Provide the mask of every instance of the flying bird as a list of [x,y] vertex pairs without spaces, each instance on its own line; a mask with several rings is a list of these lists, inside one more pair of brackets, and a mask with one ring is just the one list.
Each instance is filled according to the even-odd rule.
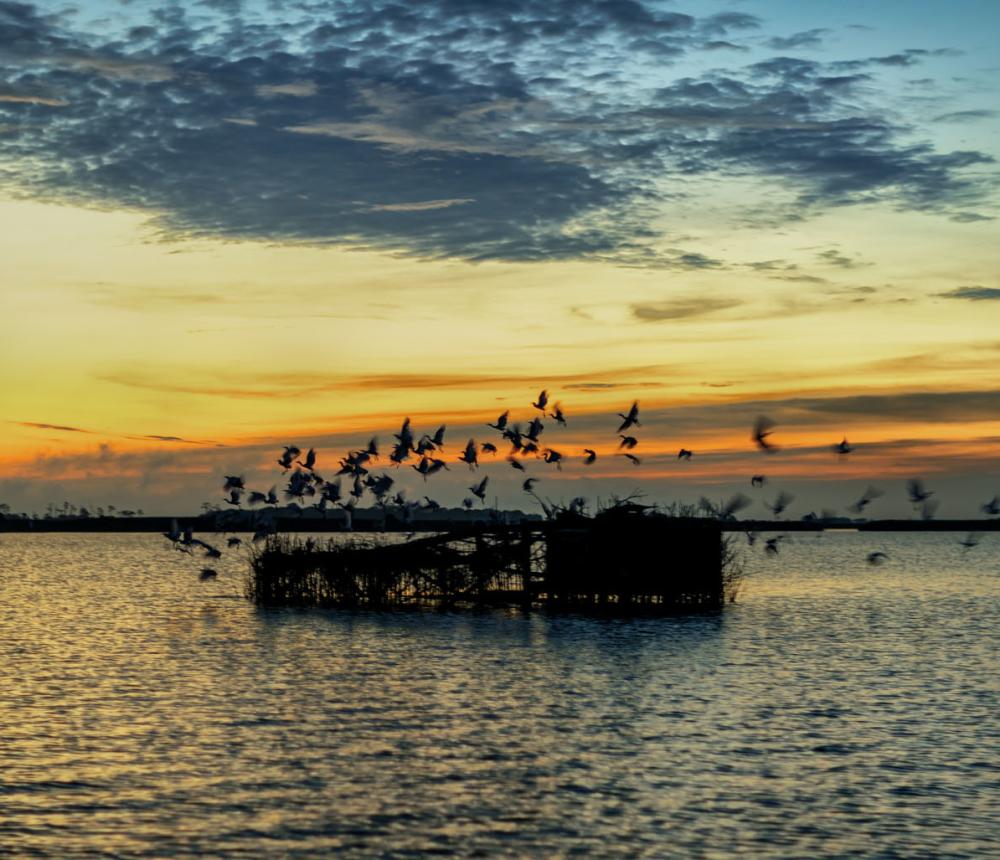
[[767,481],[766,476],[760,474],[751,476],[751,486],[755,488],[759,488],[764,486]]
[[638,443],[638,439],[635,437],[620,434],[621,442],[619,445],[619,450],[623,448],[630,450],[634,449]]
[[921,479],[911,479],[907,481],[907,491],[910,502],[916,507],[927,502],[934,493],[933,491],[927,491]]
[[478,463],[477,446],[475,440],[470,438],[464,450],[458,459],[462,462],[469,464],[470,470],[478,467]]
[[623,420],[617,431],[619,434],[633,426],[642,426],[638,419],[639,413],[639,406],[638,401],[634,401],[627,414],[616,413]]
[[486,453],[496,454],[498,449],[493,443],[487,442],[481,444],[481,452],[485,454]]
[[471,492],[485,504],[486,492],[486,488],[489,481],[489,476],[485,476],[479,483],[469,487],[470,492]]
[[623,456],[631,461],[635,466],[640,466],[642,461],[640,457],[629,453],[623,453],[622,457]]
[[861,497],[854,503],[848,507],[849,510],[858,514],[862,513],[869,504],[874,500],[884,495],[883,491],[873,486],[869,486]]
[[554,406],[553,411],[550,415],[560,426],[566,426],[567,422],[560,404],[556,403]]
[[885,552],[879,551],[876,551],[869,553],[866,560],[869,565],[876,566],[880,565],[887,561],[889,557]]
[[833,451],[840,456],[845,456],[855,450],[848,442],[845,436],[840,443],[831,446]]
[[563,456],[561,453],[553,449],[546,449],[543,456],[544,462],[551,464],[555,464],[557,468],[561,471],[561,463]]
[[794,496],[788,492],[780,491],[773,503],[766,505],[772,512],[775,517],[779,517],[787,508],[790,503],[794,500]]
[[199,576],[199,581],[206,581],[216,579],[218,575],[216,570],[206,567],[201,569]]
[[244,476],[225,476],[225,480],[223,488],[223,492],[235,489],[241,490],[245,489]]
[[314,448],[310,448],[307,453],[305,461],[297,461],[297,463],[307,470],[312,471],[316,461],[317,455]]
[[506,430],[509,419],[510,412],[508,409],[498,417],[496,423],[492,424],[487,424],[487,426],[497,430],[502,433]]
[[506,461],[516,470],[525,471],[524,465],[513,456],[509,456]]
[[533,488],[535,483],[539,480],[535,478],[528,478],[523,482],[522,487],[523,491],[527,493],[533,493]]
[[544,413],[548,403],[548,394],[547,390],[543,389],[538,396],[537,402],[534,402],[530,405]]
[[594,463],[597,457],[596,451],[592,449],[583,449],[583,452],[587,455],[584,460],[584,465],[590,465]]
[[772,420],[762,415],[756,419],[753,429],[752,439],[756,444],[760,450],[772,453],[778,450],[774,444],[768,441],[768,437],[772,434],[773,429],[776,425]]
[[683,459],[689,461],[693,457],[693,452],[685,448],[681,448],[678,453],[677,458],[678,460]]
[[970,532],[963,540],[959,541],[960,545],[967,551],[979,545],[979,539],[975,532]]
[[988,516],[996,516],[1000,515],[1000,496],[995,496],[989,501],[981,506],[981,511]]
[[283,453],[277,461],[284,471],[290,470],[296,458],[302,452],[297,446],[285,446]]

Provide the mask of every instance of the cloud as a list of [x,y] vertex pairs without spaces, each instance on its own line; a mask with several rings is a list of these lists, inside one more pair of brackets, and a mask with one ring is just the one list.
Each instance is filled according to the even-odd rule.
[[370,208],[376,211],[403,211],[412,212],[436,210],[475,202],[475,198],[457,198],[453,199],[417,201],[403,203],[385,204],[372,204]]
[[772,37],[766,41],[768,47],[778,50],[789,50],[808,47],[817,47],[821,45],[823,35],[829,31],[823,27],[799,32],[787,37]]
[[969,109],[941,114],[933,118],[933,122],[965,122],[973,120],[992,118],[998,116],[998,112],[994,110],[982,109]]
[[936,294],[941,297],[963,299],[973,301],[983,301],[1000,300],[1000,288],[994,288],[976,285],[978,286],[970,286],[958,287],[948,291]]
[[87,434],[91,434],[93,431],[71,426],[34,422],[16,422],[21,426],[30,428]]
[[[433,259],[512,260],[586,259],[671,268],[711,267],[711,258],[664,249],[663,216],[677,199],[697,192],[698,184],[738,176],[780,183],[795,201],[768,214],[773,219],[800,219],[835,207],[876,203],[968,221],[980,219],[993,182],[981,169],[992,157],[977,151],[940,152],[900,122],[875,87],[861,100],[853,92],[881,69],[921,62],[943,52],[916,48],[861,60],[815,61],[785,56],[686,77],[669,65],[684,56],[742,48],[732,35],[761,29],[761,19],[738,11],[698,17],[639,0],[521,0],[505,3],[435,0],[414,4],[328,0],[286,5],[266,19],[235,0],[213,0],[197,6],[128,7],[128,27],[84,28],[77,17],[45,14],[32,6],[0,0],[1,89],[0,118],[9,170],[0,180],[8,193],[53,201],[147,212],[154,228],[168,238],[210,237],[369,248]],[[775,46],[809,47],[823,34],[813,30],[770,39]],[[630,73],[637,63],[656,70],[660,87]]]
[[634,304],[631,308],[632,315],[637,319],[644,322],[655,322],[684,319],[703,316],[740,305],[738,300],[718,298],[691,298],[693,299],[670,300],[658,302]]

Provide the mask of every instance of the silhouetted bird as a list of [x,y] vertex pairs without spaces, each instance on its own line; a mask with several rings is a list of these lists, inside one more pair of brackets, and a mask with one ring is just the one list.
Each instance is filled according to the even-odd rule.
[[852,452],[854,449],[848,442],[845,436],[841,442],[832,446],[832,450],[839,455],[844,456]]
[[752,476],[751,481],[751,486],[756,488],[763,487],[767,481],[766,476],[759,474]]
[[523,491],[527,493],[532,493],[534,485],[539,480],[535,478],[528,478],[523,482],[522,487]]
[[538,396],[537,402],[533,402],[532,406],[544,413],[548,403],[548,395],[547,390],[542,390]]
[[779,517],[787,508],[790,503],[794,500],[794,496],[787,492],[781,491],[772,504],[766,505],[771,511],[775,517]]
[[782,542],[786,536],[780,535],[775,537],[767,539],[765,543],[765,551],[768,555],[775,556],[779,554],[781,541]]
[[201,569],[199,576],[199,581],[205,581],[209,580],[216,579],[218,575],[214,569],[205,567]]
[[515,469],[521,471],[525,471],[525,469],[521,462],[517,460],[514,456],[509,456],[506,461]]
[[242,490],[234,487],[230,492],[229,498],[223,500],[228,504],[240,507]]
[[485,476],[479,483],[469,487],[470,492],[471,492],[485,504],[486,492],[486,488],[489,481],[489,476]]
[[467,497],[463,499],[463,507],[468,510],[472,510],[475,504],[475,500],[471,497]]
[[617,431],[620,434],[626,430],[633,426],[642,426],[638,419],[639,413],[639,406],[638,401],[634,401],[627,414],[617,413],[623,420]]
[[566,426],[567,422],[560,404],[556,402],[553,411],[550,415],[560,426]]
[[225,480],[223,490],[228,491],[234,489],[243,490],[245,489],[245,485],[243,476],[225,476]]
[[623,448],[630,450],[634,449],[638,444],[638,440],[636,437],[624,435],[619,435],[622,441],[619,445],[619,450]]
[[433,512],[439,511],[441,507],[439,503],[425,496],[426,503],[424,506],[425,510]]
[[486,425],[503,433],[507,428],[510,412],[508,409],[498,417],[496,423]]
[[869,486],[861,497],[854,503],[848,507],[849,510],[858,514],[862,513],[869,504],[874,500],[884,495],[883,491],[873,486]]
[[481,453],[487,453],[496,454],[498,449],[493,443],[487,442],[481,444]]
[[534,442],[538,442],[540,434],[544,431],[544,423],[536,416],[529,424],[528,429],[525,435],[528,439]]
[[868,554],[867,559],[868,564],[874,566],[881,565],[890,558],[885,552],[879,551],[875,551]]
[[242,543],[242,539],[237,536],[228,537],[227,544],[228,548],[239,547]]
[[690,460],[693,456],[693,452],[685,448],[681,448],[678,453],[677,458],[678,459]]
[[623,456],[632,462],[633,465],[637,466],[641,465],[641,461],[642,462],[640,457],[629,453],[625,453],[621,456]]
[[302,450],[295,446],[285,446],[284,451],[280,458],[277,461],[284,471],[288,471],[294,463],[296,457],[298,457]]
[[930,497],[934,494],[933,491],[927,491],[924,486],[922,480],[918,479],[911,479],[907,481],[907,492],[911,503],[915,506],[920,505],[928,501]]
[[981,506],[981,511],[988,516],[996,516],[1000,515],[1000,496],[995,496],[989,501]]
[[718,511],[718,517],[722,520],[732,520],[738,512],[744,509],[751,504],[751,499],[741,493],[735,493]]
[[584,453],[587,455],[584,460],[584,465],[590,465],[594,463],[597,457],[596,451],[592,449],[583,449]]
[[182,536],[177,519],[172,519],[171,522],[169,531],[163,533],[163,536],[170,540],[173,544],[178,544],[181,542]]
[[300,465],[307,470],[312,471],[316,461],[317,454],[314,448],[310,448],[307,453],[305,461],[297,461],[299,466]]
[[556,465],[557,469],[561,470],[561,463],[563,456],[561,453],[553,449],[546,449],[543,455],[544,462]]
[[467,463],[470,469],[478,467],[478,462],[477,447],[474,439],[469,439],[464,450],[458,459],[463,462]]
[[756,420],[753,429],[752,439],[761,450],[771,453],[777,451],[777,447],[768,441],[768,437],[772,434],[773,429],[776,425],[774,422],[765,416],[759,416]]

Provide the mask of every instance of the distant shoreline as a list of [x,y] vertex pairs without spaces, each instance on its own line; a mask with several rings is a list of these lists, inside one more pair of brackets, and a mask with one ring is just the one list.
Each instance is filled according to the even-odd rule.
[[[254,532],[251,523],[227,523],[224,528],[217,528],[215,516],[201,514],[196,516],[115,518],[111,517],[44,519],[26,519],[7,517],[0,519],[0,533],[147,533],[168,532],[174,520],[201,532]],[[742,520],[721,522],[723,532],[794,532],[850,531],[879,532],[949,532],[1000,531],[1000,519],[874,520],[859,522],[838,519],[830,521],[810,521]],[[467,528],[488,520],[469,517],[441,518],[421,517],[410,524],[392,520],[384,524],[380,515],[367,516],[367,511],[356,511],[353,524],[355,532],[440,532],[455,528]],[[343,520],[306,517],[275,517],[274,524],[278,532],[345,532]],[[507,522],[518,522],[524,515],[519,511],[504,512]],[[539,522],[533,516],[525,522]]]

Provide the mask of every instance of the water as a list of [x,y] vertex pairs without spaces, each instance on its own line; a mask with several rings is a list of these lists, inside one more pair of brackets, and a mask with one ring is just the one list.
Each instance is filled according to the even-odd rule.
[[[1000,857],[998,677],[996,667],[1000,629],[1000,534],[965,552],[954,534],[799,536],[773,560],[755,548],[742,601],[719,614],[633,620],[533,615],[259,611],[240,598],[243,565],[233,552],[217,564],[219,580],[200,584],[195,567],[152,535],[0,535],[0,853],[37,857],[115,856],[312,857],[337,850],[346,857],[493,856],[693,857],[768,856]],[[887,551],[890,563],[873,569],[864,562],[871,549]]]

